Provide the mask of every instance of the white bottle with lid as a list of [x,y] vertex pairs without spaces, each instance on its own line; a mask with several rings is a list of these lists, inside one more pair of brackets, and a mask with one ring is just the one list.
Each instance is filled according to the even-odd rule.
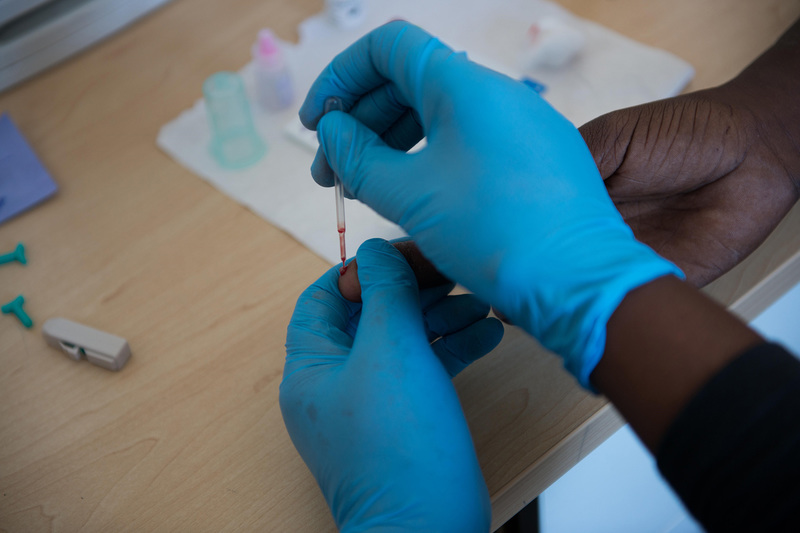
[[272,31],[267,28],[259,32],[257,41],[252,48],[252,53],[255,70],[255,81],[258,105],[263,111],[278,111],[289,107],[293,100],[293,89],[291,77],[285,63],[283,54]]

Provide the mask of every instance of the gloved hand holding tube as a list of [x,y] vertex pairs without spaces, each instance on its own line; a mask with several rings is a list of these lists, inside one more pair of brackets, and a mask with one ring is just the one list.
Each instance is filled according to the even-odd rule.
[[384,240],[374,239],[362,244],[357,254],[363,304],[351,302],[340,294],[338,266],[331,269],[301,295],[287,330],[287,355],[280,395],[281,411],[293,442],[319,484],[338,526],[344,531],[487,531],[490,517],[489,499],[470,435],[451,377],[476,359],[491,351],[502,338],[503,327],[495,318],[486,318],[489,308],[472,295],[447,296],[454,286],[450,283],[419,291],[413,271],[399,251]]
[[[325,158],[351,194],[406,230],[429,260],[447,277],[462,284],[564,358],[566,367],[584,387],[590,387],[589,376],[603,354],[607,321],[627,293],[657,277],[681,274],[679,269],[636,240],[610,200],[589,150],[575,127],[523,84],[467,60],[416,26],[396,20],[373,31],[336,57],[314,83],[299,113],[305,126],[317,129],[321,146],[311,172],[321,185],[333,184],[331,171],[321,161]],[[334,112],[322,117],[324,100],[332,95],[341,98],[348,113]],[[424,136],[428,143],[419,153],[405,153]]]

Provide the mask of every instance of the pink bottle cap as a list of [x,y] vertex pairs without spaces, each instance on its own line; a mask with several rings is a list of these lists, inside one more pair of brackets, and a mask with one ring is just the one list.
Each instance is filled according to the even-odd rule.
[[276,65],[282,62],[281,50],[272,31],[268,29],[263,29],[258,34],[258,39],[253,51],[255,58],[269,65]]

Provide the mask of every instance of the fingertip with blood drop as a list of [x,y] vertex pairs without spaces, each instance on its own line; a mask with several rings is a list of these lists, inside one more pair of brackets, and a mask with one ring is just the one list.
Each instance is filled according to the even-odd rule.
[[358,277],[358,266],[356,260],[354,259],[349,263],[347,264],[343,272],[340,270],[340,276],[338,281],[338,285],[340,292],[344,298],[352,302],[361,303],[361,286]]

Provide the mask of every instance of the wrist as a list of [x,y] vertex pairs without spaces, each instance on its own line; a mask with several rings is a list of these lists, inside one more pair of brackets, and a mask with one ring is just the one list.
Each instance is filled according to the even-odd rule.
[[607,395],[649,448],[655,452],[665,431],[690,399],[718,372],[740,354],[763,340],[745,324],[703,294],[676,278],[668,276],[653,281],[629,293],[608,321],[606,351],[590,378],[600,391]]
[[800,193],[800,97],[800,21],[798,21],[772,46],[737,76],[725,84],[710,91],[731,106],[732,111],[742,111],[747,117],[749,142],[751,146],[763,145],[767,149],[762,161],[778,172],[785,172],[794,190],[795,200]]
[[[620,221],[620,226],[613,230],[590,231],[592,237],[579,239],[574,235],[569,247],[558,250],[546,264],[546,268],[541,268],[542,257],[529,258],[523,274],[507,277],[514,280],[529,280],[524,283],[508,283],[500,293],[513,294],[516,308],[500,307],[500,311],[538,340],[546,348],[562,357],[566,370],[572,374],[585,389],[594,390],[589,376],[603,356],[607,340],[607,323],[630,292],[657,279],[670,275],[683,278],[683,274],[677,266],[660,256],[649,247],[635,240],[630,229]],[[575,244],[580,240],[584,245]]]

